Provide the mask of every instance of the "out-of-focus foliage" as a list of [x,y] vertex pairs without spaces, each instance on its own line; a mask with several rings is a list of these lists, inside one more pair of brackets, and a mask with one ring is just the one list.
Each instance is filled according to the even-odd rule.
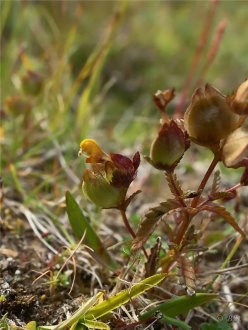
[[[52,130],[67,130],[68,123],[71,129],[75,122],[70,120],[78,110],[80,97],[87,86],[93,73],[76,88],[76,93],[71,93],[73,84],[76,82],[81,69],[105,36],[114,12],[118,10],[120,14],[120,22],[115,26],[108,50],[109,54],[99,69],[98,76],[90,93],[90,102],[86,105],[92,113],[87,119],[87,125],[85,129],[85,121],[80,123],[83,134],[93,123],[95,131],[91,135],[106,135],[125,143],[145,139],[151,121],[156,117],[149,97],[156,89],[172,86],[180,90],[194,51],[209,4],[208,2],[163,1],[72,1],[2,1],[2,8],[2,88],[1,93],[2,99],[15,93],[15,87],[19,86],[18,77],[23,76],[26,70],[31,69],[41,72],[45,79],[45,90],[43,98],[34,111],[49,115],[49,125]],[[235,2],[219,2],[215,23],[225,17],[229,23],[217,57],[207,76],[209,80],[223,90],[230,90],[240,82],[240,78],[247,68],[246,58],[248,43],[241,38],[246,19],[245,11],[241,2],[238,7]],[[104,133],[96,127],[108,129]]]

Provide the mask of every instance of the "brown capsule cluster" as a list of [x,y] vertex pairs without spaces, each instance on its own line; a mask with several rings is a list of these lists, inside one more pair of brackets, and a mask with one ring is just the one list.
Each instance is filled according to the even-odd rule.
[[248,82],[247,80],[239,86],[236,92],[231,96],[226,97],[217,90],[208,84],[203,88],[196,89],[192,97],[190,105],[187,109],[184,117],[185,127],[192,141],[200,145],[210,148],[214,153],[219,155],[225,166],[237,168],[243,166],[248,167],[248,125],[247,121],[248,109]]

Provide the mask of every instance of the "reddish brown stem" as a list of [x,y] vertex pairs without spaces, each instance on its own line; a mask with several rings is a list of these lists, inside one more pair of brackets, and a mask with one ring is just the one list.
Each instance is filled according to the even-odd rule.
[[201,194],[207,183],[214,169],[218,163],[220,159],[218,153],[214,156],[214,157],[210,165],[201,182],[199,186],[197,191],[198,193],[196,197],[192,200],[191,207],[194,208],[196,207],[201,196]]
[[182,197],[179,190],[178,191],[177,184],[175,182],[173,174],[173,172],[168,172],[170,171],[166,172],[168,178],[170,182],[173,187],[174,192],[176,193],[178,202],[180,203],[182,207],[186,207],[187,206]]
[[227,192],[235,192],[238,188],[242,187],[242,184],[239,183],[230,188],[225,191]]
[[224,33],[227,25],[227,20],[223,19],[218,25],[216,29],[215,35],[212,42],[210,49],[207,55],[207,59],[202,69],[198,79],[195,85],[195,87],[199,86],[204,78],[208,70],[216,56]]
[[[136,235],[131,226],[127,218],[125,209],[120,209],[120,212],[122,216],[123,221],[128,231],[133,238],[137,237],[136,236]],[[142,247],[142,249],[146,258],[148,259],[148,255],[144,247]]]
[[[197,207],[197,205],[201,196],[201,194],[207,183],[214,169],[219,161],[219,157],[220,156],[216,155],[215,156],[209,167],[202,180],[197,190],[198,194],[193,200],[191,204],[192,209],[193,208]],[[187,215],[183,221],[179,229],[177,237],[175,241],[176,244],[180,244],[187,229],[192,218],[191,216]]]
[[128,231],[133,238],[137,237],[136,236],[127,218],[125,210],[120,209],[122,210],[120,210],[122,217],[123,221]]
[[188,92],[196,71],[204,50],[207,44],[216,10],[216,8],[218,1],[214,0],[215,1],[211,1],[211,5],[209,10],[206,16],[205,22],[196,48],[195,51],[188,74],[185,80],[180,98],[175,111],[175,117],[181,117],[185,104],[186,99],[188,95]]
[[[219,156],[220,155],[216,154],[208,169],[203,178],[197,190],[198,194],[193,200],[191,204],[192,209],[193,208],[197,207],[201,194],[207,183],[214,169],[219,161]],[[187,230],[192,218],[192,216],[187,213],[185,213],[185,217],[182,222],[179,228],[176,239],[175,239],[174,243],[178,246],[180,245]],[[175,256],[170,261],[165,264],[163,268],[163,272],[167,272],[178,254],[178,252],[173,248],[175,252],[171,254]]]

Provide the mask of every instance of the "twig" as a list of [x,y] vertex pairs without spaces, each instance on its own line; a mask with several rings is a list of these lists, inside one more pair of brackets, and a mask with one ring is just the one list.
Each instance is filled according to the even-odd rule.
[[189,70],[185,80],[183,86],[182,92],[174,114],[175,117],[181,117],[189,90],[191,84],[198,66],[204,50],[207,44],[207,42],[209,38],[210,32],[213,22],[216,11],[216,9],[218,2],[217,0],[211,0],[211,4],[204,23],[201,34],[199,38],[198,44],[195,50]]
[[226,19],[223,19],[218,25],[216,29],[215,35],[212,42],[210,49],[207,56],[207,59],[202,69],[198,79],[195,85],[195,87],[199,86],[200,85],[213,61],[215,58],[219,48],[223,35],[228,24]]
[[[127,218],[125,209],[120,209],[120,212],[122,216],[123,221],[128,231],[133,238],[136,238],[136,235],[131,226]],[[146,258],[148,259],[148,255],[144,247],[142,247],[142,249]]]

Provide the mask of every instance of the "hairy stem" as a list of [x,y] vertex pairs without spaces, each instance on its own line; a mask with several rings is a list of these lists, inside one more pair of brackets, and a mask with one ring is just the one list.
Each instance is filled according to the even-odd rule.
[[175,195],[176,195],[176,197],[178,201],[181,205],[182,207],[186,207],[187,206],[182,197],[180,192],[178,188],[178,184],[175,181],[174,172],[168,172],[170,171],[166,172],[167,179],[172,187]]
[[[191,204],[192,209],[193,208],[197,207],[199,201],[201,196],[201,194],[207,183],[214,169],[219,161],[219,156],[217,155],[215,155],[213,160],[210,165],[201,182],[197,190],[197,195],[193,200]],[[175,241],[176,244],[180,244],[182,240],[192,218],[190,215],[186,215],[179,229],[177,237]]]
[[[120,209],[120,212],[124,223],[128,231],[133,238],[137,237],[136,236],[136,235],[131,226],[126,215],[126,210],[124,209]],[[148,255],[144,247],[142,247],[142,249],[146,258],[148,259]]]
[[[176,247],[177,248],[173,247],[171,253],[174,257],[170,259],[164,264],[163,268],[163,272],[167,272],[174,261],[180,252],[177,247],[181,245],[184,236],[192,219],[192,215],[191,215],[186,212],[183,220],[179,227],[178,232],[174,241],[175,245],[176,243]],[[207,183],[214,169],[219,161],[219,156],[220,155],[216,154],[202,180],[197,190],[198,194],[197,195],[193,200],[190,206],[193,208],[197,207],[199,201],[201,196],[201,194]],[[186,205],[184,201],[183,200],[184,205]]]
[[184,82],[182,94],[181,95],[175,111],[175,117],[181,117],[185,105],[186,99],[188,95],[189,89],[193,80],[195,76],[195,73],[199,66],[200,60],[201,60],[203,55],[204,55],[203,50],[204,52],[208,40],[210,35],[211,29],[213,25],[214,17],[216,13],[217,1],[212,1],[208,12],[205,17],[204,25],[203,25],[200,37],[199,38],[197,46],[195,50],[191,64],[188,73]]
[[210,165],[201,182],[197,190],[198,194],[193,200],[191,204],[191,207],[194,208],[196,207],[198,203],[201,196],[201,194],[207,183],[213,171],[218,163],[220,159],[218,154],[216,154],[213,159]]

